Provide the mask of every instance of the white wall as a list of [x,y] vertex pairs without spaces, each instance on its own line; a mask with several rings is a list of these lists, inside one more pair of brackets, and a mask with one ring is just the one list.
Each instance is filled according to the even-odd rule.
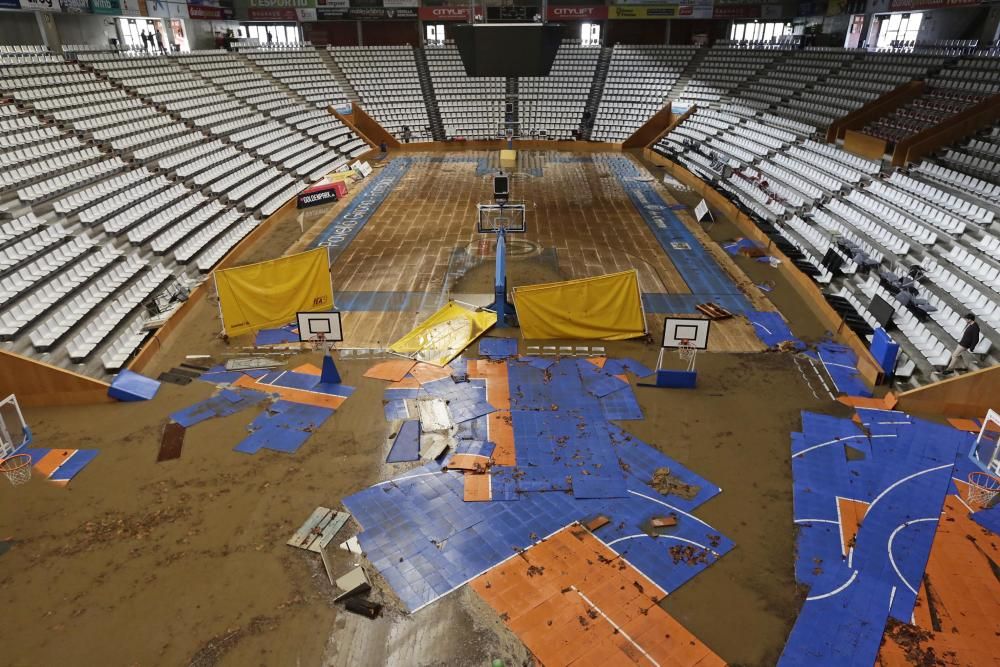
[[0,11],[0,44],[7,45],[40,45],[44,43],[35,17],[34,12]]
[[[113,23],[115,18],[106,16],[92,15],[55,14],[56,27],[62,44],[80,44],[107,45],[109,38],[117,37],[117,33]],[[113,24],[109,26],[106,21]]]

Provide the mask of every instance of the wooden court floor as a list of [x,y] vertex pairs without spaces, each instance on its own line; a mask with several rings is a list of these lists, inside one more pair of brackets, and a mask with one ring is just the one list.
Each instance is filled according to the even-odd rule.
[[[337,257],[331,272],[335,294],[393,296],[393,307],[344,308],[345,347],[383,347],[401,336],[451,298],[485,304],[491,300],[495,256],[492,236],[476,233],[476,204],[490,202],[493,187],[490,175],[477,175],[477,158],[496,167],[496,152],[468,152],[440,160],[441,154],[407,154],[417,160],[345,250]],[[552,160],[553,156],[572,159],[573,153],[544,153],[523,153],[511,181],[511,199],[526,201],[528,232],[510,237],[508,270],[509,286],[586,277],[636,268],[643,293],[689,295],[689,288],[631,202],[607,164],[597,161]],[[753,351],[764,349],[743,320],[716,328],[716,343],[711,347],[720,351]],[[649,316],[650,331],[662,328],[662,317]],[[743,275],[730,261],[725,268],[738,279]],[[729,259],[719,250],[720,263]],[[662,188],[659,193],[670,203],[669,197]]]

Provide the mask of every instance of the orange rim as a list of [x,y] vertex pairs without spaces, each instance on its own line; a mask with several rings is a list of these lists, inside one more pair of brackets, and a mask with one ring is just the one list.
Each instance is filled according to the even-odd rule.
[[982,472],[974,472],[969,474],[968,481],[969,484],[983,491],[997,493],[1000,489],[1000,479],[988,473]]
[[0,462],[0,472],[6,473],[18,471],[30,465],[32,460],[31,456],[28,454],[16,454],[1,461]]

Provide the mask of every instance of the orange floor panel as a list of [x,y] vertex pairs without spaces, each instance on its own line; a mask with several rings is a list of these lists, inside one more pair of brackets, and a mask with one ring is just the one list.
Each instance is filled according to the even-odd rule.
[[416,379],[411,376],[407,376],[400,380],[389,385],[388,385],[387,389],[419,389],[421,385]]
[[489,461],[488,457],[482,456],[483,455],[459,453],[452,456],[445,466],[445,468],[453,470],[480,471],[484,471],[487,466]]
[[259,384],[252,377],[243,375],[232,384],[236,386],[277,395],[282,399],[303,404],[332,409],[337,409],[347,399],[339,396],[266,384]]
[[471,581],[472,588],[499,613],[506,624],[525,644],[543,667],[605,667],[628,664],[686,667],[712,667],[726,663],[656,604],[667,594],[579,524],[572,524]]
[[60,466],[68,460],[77,450],[75,449],[52,449],[43,457],[37,461],[33,461],[33,469],[46,478],[50,475]]
[[981,427],[976,421],[970,419],[956,418],[948,418],[947,421],[956,429],[979,434]]
[[836,399],[846,405],[853,407],[870,408],[882,410],[891,410],[897,405],[898,401],[897,397],[892,392],[888,392],[884,397],[877,397],[841,396]]
[[305,363],[291,370],[293,372],[310,375],[319,376],[322,374],[322,370],[318,367],[314,365],[309,363]]
[[496,465],[505,466],[516,466],[516,453],[514,443],[509,391],[507,362],[494,362],[483,360],[469,360],[467,370],[470,378],[486,379],[487,401],[498,410],[488,415],[488,427],[490,439],[496,445],[491,457]]
[[417,363],[407,359],[382,361],[368,369],[363,376],[367,378],[385,380],[393,382],[398,382],[404,379],[404,378]]
[[417,362],[409,372],[420,384],[425,384],[437,380],[450,377],[454,370],[448,365],[440,367],[424,362]]
[[603,356],[596,357],[587,357],[586,360],[599,368],[603,368],[607,361],[607,357]]
[[467,473],[464,477],[464,484],[463,499],[467,502],[477,502],[488,501],[492,499],[491,492],[491,476],[487,474],[481,474]]
[[[889,628],[877,664],[887,667],[917,664],[954,665],[974,667],[1000,664],[998,656],[998,620],[1000,616],[1000,582],[993,570],[1000,562],[1000,538],[982,527],[970,518],[968,510],[956,496],[948,495],[946,500],[915,607],[914,618],[917,626],[893,626]],[[925,662],[930,656],[939,662]]]
[[853,500],[837,497],[840,522],[842,546],[843,555],[846,557],[854,544],[856,536],[869,506],[867,502]]

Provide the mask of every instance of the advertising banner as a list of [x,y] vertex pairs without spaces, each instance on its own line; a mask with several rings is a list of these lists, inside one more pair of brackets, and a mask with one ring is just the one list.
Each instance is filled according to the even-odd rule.
[[62,8],[58,0],[20,0],[20,8],[26,10],[50,12],[61,12]]
[[748,5],[724,4],[722,5],[716,4],[713,9],[712,18],[719,19],[745,19],[760,18],[761,14],[761,8],[760,4]]
[[388,8],[415,8],[419,6],[419,0],[382,0],[383,7]]
[[20,5],[18,0],[0,0],[0,9],[20,9]]
[[210,6],[188,3],[187,7],[188,17],[192,19],[213,20],[225,20],[234,18],[234,12],[232,8],[228,8]]
[[611,19],[669,19],[680,18],[689,19],[700,18],[711,18],[713,14],[713,5],[712,0],[684,0],[680,2],[671,4],[645,5],[616,5],[607,8]]
[[[420,7],[418,11],[420,20],[432,22],[459,21],[469,22],[470,16],[470,8],[467,6],[441,6],[437,7]],[[475,13],[482,15],[484,8],[476,6]]]
[[122,14],[119,0],[90,0],[91,12],[95,14],[118,15]]
[[596,20],[604,20],[608,18],[608,7],[604,5],[598,6],[555,6],[549,5],[547,9],[547,20],[554,21],[581,20],[595,21]]
[[981,4],[981,0],[890,0],[889,7],[890,11],[915,11],[939,8],[958,7],[964,7],[977,5]]
[[[64,12],[81,14],[90,12],[90,5],[89,0],[61,0],[61,4]],[[3,3],[0,3],[0,7],[4,7]]]
[[146,15],[150,17],[169,18],[170,16],[170,12],[168,4],[165,0],[146,0]]

